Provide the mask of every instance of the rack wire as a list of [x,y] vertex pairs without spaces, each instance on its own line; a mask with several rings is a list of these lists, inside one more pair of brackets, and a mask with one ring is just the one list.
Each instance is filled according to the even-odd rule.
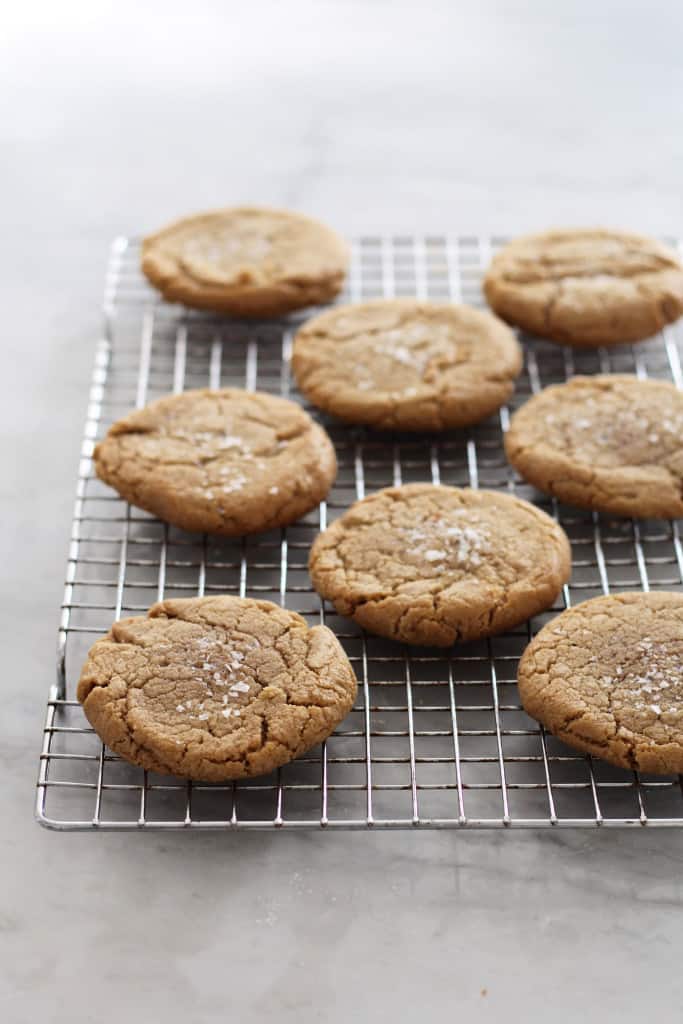
[[[140,275],[138,243],[120,237],[113,244],[106,279],[103,336],[97,345],[79,471],[58,643],[57,678],[49,691],[38,778],[36,816],[42,824],[56,829],[433,828],[683,826],[683,779],[625,772],[571,750],[528,718],[521,708],[515,682],[518,659],[532,635],[553,615],[581,600],[615,591],[681,588],[683,584],[683,547],[679,522],[617,520],[562,505],[524,485],[505,460],[502,443],[511,408],[468,430],[431,436],[381,435],[321,418],[335,443],[340,475],[320,509],[285,529],[238,540],[186,534],[129,506],[94,477],[91,458],[94,445],[115,418],[164,394],[202,386],[243,386],[300,399],[289,375],[289,356],[298,318],[279,323],[235,323],[162,303]],[[271,599],[335,630],[359,677],[359,697],[353,710],[328,742],[270,776],[224,785],[190,783],[130,766],[102,746],[75,700],[75,685],[88,647],[121,615],[142,614],[157,598],[223,593]],[[572,542],[573,575],[554,608],[512,632],[447,651],[406,647],[365,633],[322,602],[311,587],[305,564],[314,535],[358,498],[381,487],[414,480],[504,490],[535,502],[559,520]],[[481,305],[480,276],[502,238],[365,237],[355,241],[345,301],[407,295]],[[668,379],[683,388],[679,336],[672,327],[638,346],[578,351],[523,337],[526,364],[511,406],[517,406],[541,388],[577,373],[623,372]]]

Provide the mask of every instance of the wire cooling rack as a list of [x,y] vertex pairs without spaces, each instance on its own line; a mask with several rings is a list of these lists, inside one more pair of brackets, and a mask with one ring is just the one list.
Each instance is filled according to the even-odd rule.
[[[192,535],[168,526],[127,505],[92,475],[92,448],[114,419],[164,394],[202,386],[242,386],[299,398],[289,376],[289,356],[296,322],[251,324],[229,322],[162,303],[139,275],[139,244],[119,238],[113,246],[106,280],[104,334],[97,346],[80,466],[58,646],[57,680],[49,692],[37,789],[37,820],[58,829],[403,828],[683,825],[683,779],[629,773],[576,753],[548,734],[522,711],[515,683],[518,659],[530,638],[549,618],[569,605],[611,591],[679,588],[683,582],[683,548],[677,523],[616,520],[564,506],[522,484],[504,458],[502,438],[511,414],[508,408],[473,429],[434,436],[379,435],[322,419],[335,442],[340,474],[326,504],[288,529],[239,540]],[[274,600],[336,631],[361,683],[355,708],[327,743],[268,777],[224,785],[190,783],[131,767],[102,746],[75,700],[76,681],[88,647],[121,615],[143,614],[158,598],[224,593]],[[482,642],[445,650],[410,648],[366,634],[322,603],[312,589],[305,565],[315,535],[356,499],[381,487],[414,480],[506,490],[533,501],[556,517],[571,538],[574,571],[555,608],[514,631]],[[480,278],[500,240],[481,238],[366,238],[356,241],[345,301],[406,294],[481,305]],[[646,344],[580,352],[524,338],[525,366],[514,400],[515,407],[541,388],[577,373],[626,372],[683,382],[676,329],[668,329]]]

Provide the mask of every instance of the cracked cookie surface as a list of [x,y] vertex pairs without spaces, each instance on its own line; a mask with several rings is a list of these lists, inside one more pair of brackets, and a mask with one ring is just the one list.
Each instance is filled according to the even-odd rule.
[[624,768],[663,774],[683,772],[683,593],[653,592],[607,596],[588,600],[561,614],[544,627],[525,650],[519,666],[518,686],[525,711],[568,745]]
[[683,314],[683,268],[674,252],[657,241],[631,233],[601,229],[566,229],[522,237],[504,246],[494,258],[485,276],[484,289],[489,306],[505,320],[541,337],[576,346],[597,346],[637,341],[650,337]]
[[303,618],[269,602],[223,596],[159,602],[143,617],[122,619],[90,649],[76,692],[90,723],[106,745],[129,762],[157,772],[206,781],[220,781],[264,774],[290,761],[327,738],[352,707],[358,684],[342,647],[328,628],[318,625],[310,629]]
[[348,264],[348,246],[330,228],[298,213],[255,207],[241,207],[211,212],[185,218],[144,239],[141,264],[144,274],[166,299],[194,307],[243,317],[273,317],[333,299],[342,287]]
[[515,413],[504,441],[507,457],[523,477],[533,485],[567,503],[620,515],[670,518],[683,516],[683,393],[666,381],[642,380],[630,375],[600,375],[574,378],[565,384],[548,387],[532,398]]
[[267,394],[227,388],[219,390],[195,390],[162,398],[116,422],[94,452],[96,474],[132,504],[186,530],[236,536],[263,531],[291,523],[316,506],[326,495],[336,475],[336,453],[326,433],[294,402]]
[[347,422],[369,425],[379,429],[418,430],[440,430],[476,423],[498,409],[511,395],[522,365],[521,349],[512,331],[494,316],[462,305],[424,302],[411,299],[391,299],[336,308],[311,319],[296,333],[291,364],[299,388],[315,405]]
[[425,484],[413,484],[384,489],[358,502],[314,541],[308,565],[316,591],[332,602],[339,613],[348,616],[370,632],[412,644],[447,646],[459,641],[469,641],[508,629],[551,605],[571,573],[570,545],[562,529],[545,513],[526,502],[506,494]]

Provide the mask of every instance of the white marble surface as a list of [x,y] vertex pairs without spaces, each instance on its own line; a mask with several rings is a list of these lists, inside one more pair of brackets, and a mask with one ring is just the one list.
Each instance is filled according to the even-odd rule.
[[46,689],[52,677],[54,642],[80,437],[108,242],[114,233],[145,231],[182,211],[245,200],[291,205],[324,217],[343,231],[518,231],[555,222],[602,222],[673,234],[683,232],[680,44],[683,16],[680,4],[612,2],[371,2],[121,2],[18,4],[4,13],[0,57],[3,330],[2,425],[4,519],[3,543],[2,888],[0,911],[0,1014],[6,1023],[55,1022],[273,1020],[343,1022],[457,1018],[468,1021],[681,1020],[681,834],[650,831],[533,834],[67,835],[46,833],[32,822],[33,788]]

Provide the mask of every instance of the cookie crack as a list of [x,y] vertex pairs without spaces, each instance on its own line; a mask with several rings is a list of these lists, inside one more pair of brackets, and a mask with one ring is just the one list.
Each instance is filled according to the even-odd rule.
[[561,295],[565,283],[561,279],[556,282],[552,293],[545,305],[543,313],[544,322],[546,330],[549,330],[551,326],[551,321],[553,312]]
[[543,267],[543,271],[529,271],[525,274],[520,269],[504,270],[494,267],[497,276],[510,285],[532,285],[550,283],[572,279],[612,278],[616,280],[630,280],[653,274],[679,269],[675,262],[665,257],[653,254],[644,254],[638,250],[624,250],[625,256],[632,255],[641,260],[641,265],[629,266],[617,265],[619,260],[590,266],[584,261],[581,266],[552,267],[540,257],[535,261]]

